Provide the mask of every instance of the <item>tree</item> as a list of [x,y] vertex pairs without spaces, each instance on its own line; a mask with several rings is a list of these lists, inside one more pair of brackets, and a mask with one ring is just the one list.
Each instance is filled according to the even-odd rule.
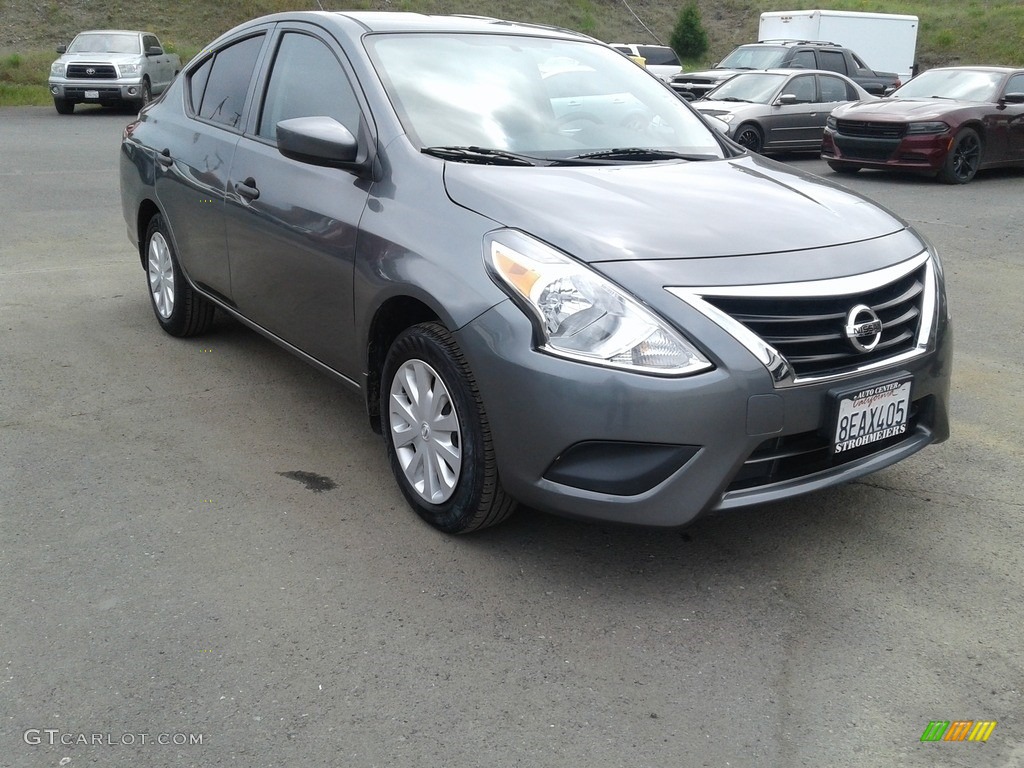
[[682,10],[671,35],[670,44],[672,48],[681,59],[688,60],[698,59],[706,53],[709,47],[707,34],[702,24],[699,10],[696,3],[691,1]]

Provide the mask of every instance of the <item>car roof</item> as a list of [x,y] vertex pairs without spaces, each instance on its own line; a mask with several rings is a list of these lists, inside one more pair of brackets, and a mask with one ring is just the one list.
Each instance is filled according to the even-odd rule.
[[977,66],[965,65],[960,66],[936,67],[925,71],[970,71],[987,72],[1007,74],[1020,71],[1024,71],[1016,67],[993,66],[981,65]]
[[473,15],[433,15],[409,12],[365,11],[298,11],[270,15],[252,21],[269,21],[300,20],[313,21],[348,20],[356,23],[368,32],[411,32],[424,31],[491,32],[500,31],[508,33],[537,35],[541,34],[569,38],[594,40],[588,36],[559,27],[521,22],[512,22],[492,17]]
[[92,34],[154,34],[149,32],[145,32],[140,30],[112,29],[96,29],[92,30],[85,30],[80,32],[75,35]]

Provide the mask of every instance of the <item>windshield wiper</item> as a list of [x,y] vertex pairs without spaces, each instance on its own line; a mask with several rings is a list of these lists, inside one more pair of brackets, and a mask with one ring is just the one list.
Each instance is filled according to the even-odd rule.
[[723,97],[725,98],[713,99],[711,100],[717,100],[727,102],[754,103],[749,100],[736,97]]
[[537,166],[537,161],[530,157],[501,150],[471,146],[437,146],[422,148],[422,153],[445,159],[480,164],[518,166]]
[[714,155],[686,154],[674,151],[649,148],[614,148],[580,154],[566,159],[571,160],[592,160],[596,161],[607,160],[621,160],[637,162],[647,162],[663,160],[679,159],[691,161],[714,159]]

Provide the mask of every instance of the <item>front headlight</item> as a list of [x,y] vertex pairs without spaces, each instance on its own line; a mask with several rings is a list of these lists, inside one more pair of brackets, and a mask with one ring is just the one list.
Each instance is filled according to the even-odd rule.
[[939,134],[948,131],[949,127],[946,123],[938,121],[932,122],[916,122],[908,124],[907,134]]
[[585,265],[518,231],[502,230],[485,237],[485,253],[488,270],[496,280],[531,317],[537,330],[541,348],[550,353],[582,362],[646,373],[679,376],[710,369],[713,365],[689,342],[663,320],[612,283]]
[[61,77],[65,77],[65,64],[60,61],[55,61],[51,64],[50,73],[52,76]]
[[139,63],[124,63],[118,65],[121,76],[130,75],[137,75],[141,70],[143,66]]
[[837,127],[837,120],[833,115],[829,115],[826,120],[826,128],[830,129],[834,131]]

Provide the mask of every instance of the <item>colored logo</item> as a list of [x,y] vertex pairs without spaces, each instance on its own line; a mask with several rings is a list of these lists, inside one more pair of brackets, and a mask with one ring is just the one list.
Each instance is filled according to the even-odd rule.
[[920,742],[936,742],[940,741],[955,742],[969,741],[978,742],[987,742],[997,724],[997,721],[930,721],[920,737]]

